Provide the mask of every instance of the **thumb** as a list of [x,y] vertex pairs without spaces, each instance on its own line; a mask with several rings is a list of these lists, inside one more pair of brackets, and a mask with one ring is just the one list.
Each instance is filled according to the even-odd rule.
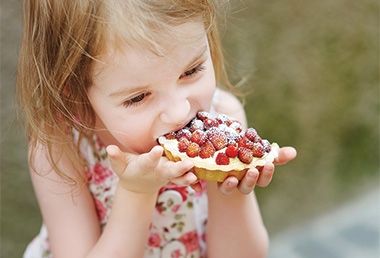
[[127,159],[126,155],[115,145],[108,145],[106,149],[111,165],[111,166],[115,173],[119,176],[121,176],[126,168],[128,162]]
[[151,170],[155,169],[159,162],[163,154],[163,149],[162,147],[157,145],[156,147],[155,145],[149,153],[142,154],[140,157],[140,167],[145,170]]

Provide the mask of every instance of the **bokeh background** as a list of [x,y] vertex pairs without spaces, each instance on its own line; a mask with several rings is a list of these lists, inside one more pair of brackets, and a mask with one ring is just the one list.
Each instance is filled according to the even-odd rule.
[[[277,167],[274,179],[268,187],[256,189],[265,222],[271,236],[328,212],[338,206],[348,202],[371,189],[379,189],[379,2],[375,0],[347,1],[343,0],[321,0],[315,1],[284,0],[272,1],[247,0],[232,2],[224,36],[225,47],[233,81],[238,82],[240,78],[247,78],[246,88],[252,91],[246,98],[245,106],[250,126],[255,127],[262,136],[283,145],[290,145],[297,148],[298,158],[287,165]],[[18,51],[21,34],[21,1],[1,1],[1,212],[1,257],[20,257],[26,245],[40,229],[41,217],[28,175],[26,141],[17,117],[14,100],[14,89]]]

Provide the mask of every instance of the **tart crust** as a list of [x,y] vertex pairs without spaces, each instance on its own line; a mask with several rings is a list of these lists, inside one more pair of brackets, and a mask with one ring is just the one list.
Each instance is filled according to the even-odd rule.
[[166,139],[165,136],[160,136],[158,140],[161,145],[164,148],[165,154],[169,160],[176,162],[186,159],[191,159],[194,163],[194,167],[190,171],[194,173],[200,180],[222,182],[229,176],[235,176],[239,180],[241,180],[249,169],[249,168],[256,167],[264,166],[268,162],[273,162],[278,155],[279,147],[277,143],[271,143],[271,151],[267,153],[261,158],[254,157],[252,162],[248,164],[243,163],[237,158],[230,158],[230,165],[217,165],[215,162],[215,158],[219,151],[224,151],[224,149],[216,152],[213,157],[205,159],[200,158],[199,156],[194,158],[189,157],[184,153],[179,152],[178,147],[178,141],[174,139],[172,140]]

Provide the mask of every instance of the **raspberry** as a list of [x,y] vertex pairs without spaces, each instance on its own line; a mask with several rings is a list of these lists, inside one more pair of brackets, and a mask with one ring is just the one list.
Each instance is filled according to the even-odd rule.
[[247,164],[251,163],[253,159],[253,154],[251,150],[247,148],[243,147],[240,147],[238,150],[238,156],[240,161]]
[[203,121],[196,119],[192,120],[192,121],[190,125],[190,132],[192,132],[192,133],[196,131],[197,130],[203,131],[204,130],[204,126]]
[[186,154],[190,157],[195,157],[199,155],[200,148],[198,144],[197,143],[191,142],[188,146],[186,152]]
[[178,131],[176,137],[177,140],[179,141],[184,137],[188,139],[189,140],[190,140],[191,134],[191,132],[187,129],[182,129]]
[[178,144],[178,148],[180,152],[186,152],[187,149],[190,143],[190,142],[187,138],[183,137],[179,142]]
[[216,164],[221,165],[229,165],[230,161],[228,156],[224,153],[223,152],[219,152],[215,160]]
[[201,147],[199,156],[203,159],[209,158],[213,156],[214,155],[216,151],[214,147],[210,141],[206,141]]
[[238,148],[236,142],[232,142],[230,143],[229,143],[227,148],[226,151],[226,155],[229,157],[233,158],[237,157],[238,153]]
[[262,141],[265,153],[266,152],[270,152],[271,150],[271,145],[269,141],[265,139],[263,140]]
[[166,139],[171,140],[176,139],[176,133],[175,132],[171,132],[165,135],[165,137]]
[[202,131],[201,130],[198,130],[194,131],[190,138],[191,141],[196,143],[200,146],[201,146],[206,142],[207,138],[206,134]]
[[223,149],[227,144],[227,138],[225,134],[221,132],[214,132],[214,133],[209,135],[209,139],[217,151],[218,150]]
[[255,142],[252,150],[253,152],[253,156],[256,157],[260,158],[264,156],[265,152],[263,145],[257,142]]
[[238,145],[238,147],[244,147],[250,149],[252,149],[254,143],[248,139],[248,138],[243,135],[240,135],[236,140],[236,141]]
[[208,118],[204,120],[204,126],[205,130],[207,130],[211,128],[212,127],[218,127],[219,123],[214,119],[210,118]]
[[252,128],[248,128],[245,133],[245,135],[250,141],[255,142],[255,139],[258,135],[256,130]]

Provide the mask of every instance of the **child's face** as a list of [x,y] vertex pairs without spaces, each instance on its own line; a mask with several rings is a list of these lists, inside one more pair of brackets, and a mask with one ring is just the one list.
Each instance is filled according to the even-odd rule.
[[102,60],[105,64],[96,63],[94,69],[93,85],[89,86],[88,93],[89,99],[97,117],[96,126],[97,132],[106,145],[116,144],[124,151],[136,153],[142,153],[150,151],[159,136],[183,127],[196,115],[197,111],[210,109],[215,86],[215,76],[206,35],[203,24],[192,22],[176,26],[178,33],[169,44],[163,45],[165,52],[163,56],[157,56],[147,49],[139,48],[129,48],[124,51],[115,51],[104,56]]

